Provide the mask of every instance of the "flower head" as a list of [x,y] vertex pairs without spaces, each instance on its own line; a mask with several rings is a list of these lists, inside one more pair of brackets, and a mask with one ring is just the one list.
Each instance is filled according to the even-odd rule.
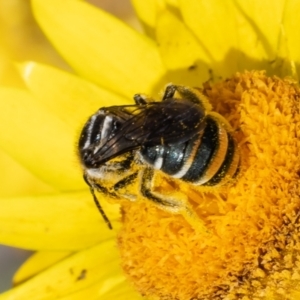
[[[297,299],[299,275],[298,248],[299,175],[298,151],[299,113],[298,109],[299,89],[295,81],[299,70],[298,21],[296,16],[300,6],[292,2],[271,4],[256,2],[249,4],[243,1],[227,2],[214,0],[201,5],[198,0],[170,1],[133,1],[138,16],[144,26],[146,34],[138,33],[118,20],[86,3],[73,0],[32,0],[32,8],[38,24],[61,56],[73,70],[73,74],[36,62],[14,63],[5,58],[18,77],[17,82],[11,81],[0,88],[1,101],[0,108],[3,129],[0,134],[1,149],[32,174],[34,178],[45,186],[33,192],[2,196],[0,218],[3,225],[0,232],[0,243],[39,251],[17,272],[14,280],[16,287],[1,295],[0,299],[72,299],[76,298],[123,299],[140,299],[139,295],[125,281],[120,265],[141,295],[154,299],[279,299],[283,294],[290,299]],[[234,182],[219,189],[196,187],[161,174],[157,176],[156,188],[190,202],[207,231],[194,229],[182,216],[161,211],[140,196],[136,204],[121,199],[118,204],[104,195],[98,195],[106,213],[113,223],[114,231],[109,231],[95,208],[76,156],[79,133],[87,118],[100,107],[132,103],[132,95],[141,92],[155,97],[168,82],[201,88],[210,101],[214,109],[225,117],[233,128],[232,134],[239,145],[241,156],[240,173]],[[281,79],[273,75],[281,76],[290,75],[293,79]],[[117,231],[120,261],[115,243]],[[120,222],[119,203],[122,207],[122,222]],[[263,72],[246,70],[266,70],[268,76]],[[139,195],[134,186],[131,191]]]
[[242,158],[240,174],[235,184],[220,188],[192,187],[180,182],[174,187],[187,195],[201,219],[205,222],[208,232],[199,232],[188,225],[182,216],[173,216],[155,208],[150,203],[123,203],[124,224],[119,239],[123,267],[142,294],[149,296],[155,295],[162,299],[210,299],[216,297],[227,297],[237,299],[242,296],[252,299],[275,299],[290,290],[298,284],[297,256],[298,240],[299,182],[299,165],[298,156],[300,119],[299,114],[299,88],[289,80],[267,77],[263,72],[238,73],[224,82],[204,86],[204,92],[211,100],[214,107],[231,121],[234,127]]

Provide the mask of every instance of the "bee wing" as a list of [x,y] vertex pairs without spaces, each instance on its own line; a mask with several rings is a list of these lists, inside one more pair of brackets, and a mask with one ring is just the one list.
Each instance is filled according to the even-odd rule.
[[196,104],[189,101],[172,99],[169,99],[162,102],[151,102],[145,105],[135,106],[123,106],[107,108],[115,114],[120,113],[117,111],[130,109],[132,111],[128,115],[128,119],[123,123],[116,134],[103,145],[96,154],[98,162],[104,162],[116,156],[143,146],[149,146],[166,144],[183,143],[190,139],[204,127],[204,122],[205,112]]

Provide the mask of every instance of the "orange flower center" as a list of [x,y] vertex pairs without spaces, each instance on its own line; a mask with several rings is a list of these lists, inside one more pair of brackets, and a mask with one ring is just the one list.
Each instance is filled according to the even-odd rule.
[[208,84],[204,85],[203,92],[209,99],[215,111],[224,116],[234,129],[233,135],[239,146],[241,157],[240,173],[235,182],[224,187],[212,188],[197,187],[187,183],[158,174],[156,182],[157,189],[168,194],[187,197],[199,217],[208,229],[206,233],[191,227],[181,215],[174,215],[158,209],[145,199],[133,203],[126,201],[122,204],[123,218],[123,226],[119,236],[119,247],[122,259],[122,267],[139,292],[151,299],[178,299],[182,300],[199,299],[265,299],[281,299],[282,294],[287,295],[299,282],[299,271],[300,262],[298,249],[300,249],[298,227],[300,184],[300,161],[299,156],[300,142],[299,87],[291,80],[265,76],[264,72],[245,72],[212,86]]

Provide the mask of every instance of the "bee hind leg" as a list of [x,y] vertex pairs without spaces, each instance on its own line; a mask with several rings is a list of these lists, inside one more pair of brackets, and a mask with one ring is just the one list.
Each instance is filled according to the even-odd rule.
[[140,187],[142,195],[149,200],[153,202],[154,205],[161,209],[174,214],[181,214],[191,225],[195,230],[199,230],[202,232],[208,232],[208,231],[204,223],[199,217],[189,203],[187,199],[177,199],[166,196],[153,191],[154,179],[155,174],[153,168],[146,168],[142,171],[141,178],[141,187]]

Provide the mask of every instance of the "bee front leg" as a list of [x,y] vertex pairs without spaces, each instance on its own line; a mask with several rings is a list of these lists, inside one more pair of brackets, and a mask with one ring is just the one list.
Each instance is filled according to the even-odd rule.
[[189,203],[187,199],[177,199],[166,196],[153,191],[154,183],[154,178],[155,174],[153,169],[147,167],[141,171],[141,187],[140,187],[142,195],[149,200],[153,202],[154,205],[161,209],[174,214],[180,214],[191,224],[193,228],[202,232],[207,232],[208,230],[203,222],[196,213],[193,208]]
[[162,100],[163,101],[167,99],[173,98],[174,95],[177,89],[177,86],[172,84],[170,84],[166,87]]
[[145,105],[149,102],[146,100],[146,96],[139,94],[135,94],[133,97],[134,100],[136,104],[140,106],[143,105]]
[[205,108],[210,108],[211,105],[208,102],[206,98],[199,90],[200,89],[192,88],[188,88],[184,86],[169,84],[166,88],[163,96],[162,101],[173,98],[176,92],[177,92],[182,99],[185,99],[196,104],[203,105],[201,104],[205,103]]
[[125,177],[119,181],[113,186],[113,190],[120,196],[125,198],[131,201],[135,201],[137,197],[133,194],[128,191],[128,187],[137,180],[138,172],[135,172]]

